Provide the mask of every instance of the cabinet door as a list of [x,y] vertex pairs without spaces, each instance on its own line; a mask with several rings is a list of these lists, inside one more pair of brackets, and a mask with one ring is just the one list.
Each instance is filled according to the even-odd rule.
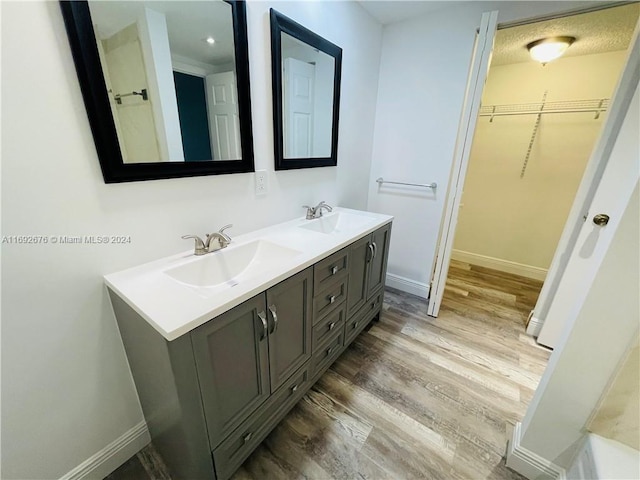
[[267,304],[270,322],[269,339],[269,356],[271,392],[275,391],[283,382],[309,359],[311,355],[311,343],[312,321],[311,314],[313,269],[311,267],[267,290]]
[[387,225],[371,233],[371,244],[373,247],[373,256],[370,261],[368,290],[367,293],[367,299],[371,298],[384,284],[385,277],[387,273],[387,259],[389,255],[389,240],[391,236],[391,225]]
[[367,285],[367,281],[369,269],[369,261],[371,256],[370,241],[370,236],[366,236],[352,244],[349,248],[349,278],[347,292],[347,317],[349,317],[354,313],[366,302],[368,289]]
[[261,404],[267,399],[270,393],[269,380],[267,325],[264,294],[260,294],[194,330],[191,335],[194,353],[211,447],[215,447],[220,442]]

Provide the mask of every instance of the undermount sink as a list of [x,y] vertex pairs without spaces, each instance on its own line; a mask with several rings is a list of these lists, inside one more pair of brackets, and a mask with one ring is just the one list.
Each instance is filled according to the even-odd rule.
[[351,214],[344,212],[333,212],[317,219],[309,220],[298,227],[325,234],[339,233],[352,231],[360,228],[372,222],[372,219],[366,216]]
[[281,246],[265,240],[257,240],[249,243],[229,247],[198,257],[186,264],[166,270],[164,273],[179,282],[196,287],[216,287],[221,286],[232,287],[238,284],[243,280],[265,272],[282,262],[299,255],[300,251]]

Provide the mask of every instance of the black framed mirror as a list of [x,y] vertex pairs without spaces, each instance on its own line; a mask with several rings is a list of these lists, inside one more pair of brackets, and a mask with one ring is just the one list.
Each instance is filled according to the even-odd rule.
[[254,164],[249,75],[246,5],[243,1],[209,0],[175,0],[71,1],[61,0],[60,4],[83,96],[105,183],[112,183],[181,177],[253,172]]
[[275,10],[271,9],[270,14],[272,59],[272,73],[275,161],[275,170],[281,170],[329,166],[337,166],[338,127],[341,77],[342,49]]

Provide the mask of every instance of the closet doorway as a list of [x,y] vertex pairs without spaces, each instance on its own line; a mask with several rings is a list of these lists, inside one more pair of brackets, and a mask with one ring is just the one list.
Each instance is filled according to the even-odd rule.
[[[545,279],[587,164],[606,118],[609,102],[625,64],[627,52],[640,11],[640,6],[635,3],[501,29],[496,33],[492,59],[475,128],[457,220],[451,253],[451,271],[444,292],[470,295],[467,285],[476,286],[478,273],[506,278],[505,287],[496,292],[484,291],[485,301],[499,303],[505,297],[518,301],[520,277],[529,292],[523,307],[531,308]],[[532,41],[559,35],[575,37],[575,41],[561,58],[543,65],[531,59],[526,47]],[[465,270],[470,278],[470,283],[464,281]]]

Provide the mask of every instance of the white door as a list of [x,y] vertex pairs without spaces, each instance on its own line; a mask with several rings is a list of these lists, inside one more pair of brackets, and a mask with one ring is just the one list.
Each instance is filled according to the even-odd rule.
[[[534,311],[534,316],[543,320],[537,342],[552,348],[556,346],[567,326],[578,312],[610,244],[614,233],[640,176],[640,145],[638,133],[640,129],[640,100],[638,90],[640,75],[640,21],[629,47],[627,61],[613,96],[608,115],[588,164],[551,265],[549,272]],[[608,219],[606,225],[598,225],[597,215],[607,215]],[[639,265],[628,265],[637,270]]]
[[240,132],[235,73],[233,71],[213,74],[205,76],[205,81],[207,93],[207,103],[211,144],[214,160],[236,160],[241,158]]
[[438,315],[443,296],[452,251],[454,235],[463,188],[483,90],[489,68],[497,25],[498,11],[483,13],[475,47],[466,91],[462,115],[457,138],[451,177],[440,235],[437,255],[431,284],[427,314],[434,317]]
[[283,65],[284,89],[283,101],[284,129],[284,158],[312,158],[314,108],[315,66],[311,64],[292,58],[286,58]]

